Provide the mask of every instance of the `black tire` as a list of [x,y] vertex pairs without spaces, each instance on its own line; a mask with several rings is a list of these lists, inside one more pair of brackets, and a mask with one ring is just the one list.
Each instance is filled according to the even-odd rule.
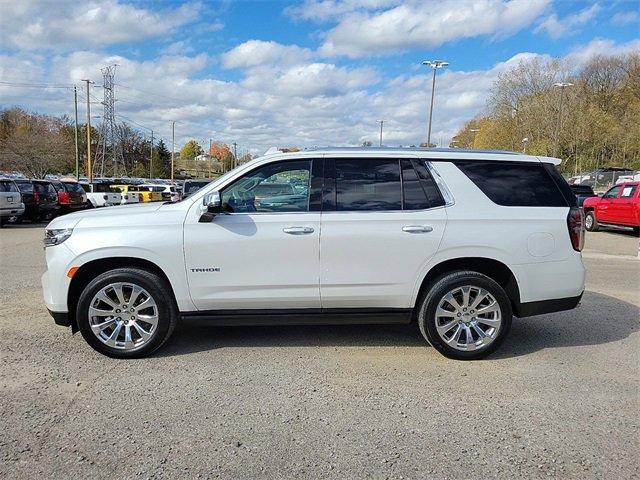
[[[505,291],[497,282],[482,274],[472,271],[456,271],[438,277],[424,294],[418,304],[418,325],[423,336],[430,344],[446,357],[459,360],[473,360],[486,357],[497,349],[507,336],[511,326],[512,318],[512,312],[511,303]],[[481,288],[490,293],[496,299],[501,311],[501,325],[493,341],[487,345],[481,346],[473,350],[460,350],[453,347],[439,336],[436,326],[436,311],[441,300],[448,292],[463,286],[469,286]]]
[[[179,313],[171,288],[164,279],[154,273],[139,268],[119,268],[104,273],[98,276],[87,285],[80,296],[76,312],[76,316],[78,327],[82,335],[89,345],[97,351],[112,358],[139,358],[149,355],[161,347],[169,338],[173,332],[178,321]],[[117,282],[123,282],[135,284],[145,289],[153,298],[157,305],[158,315],[158,323],[152,337],[141,346],[133,350],[124,350],[106,345],[95,336],[90,326],[89,313],[90,303],[95,295],[103,288]]]
[[591,210],[586,213],[585,218],[585,229],[588,231],[593,232],[597,232],[599,229],[599,225],[595,216],[594,212]]
[[640,234],[640,227],[633,227],[633,232],[635,236],[639,236]]

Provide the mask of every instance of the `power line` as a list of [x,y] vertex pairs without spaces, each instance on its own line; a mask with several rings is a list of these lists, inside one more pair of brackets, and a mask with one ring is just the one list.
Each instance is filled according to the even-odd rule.
[[60,85],[62,84],[54,84],[38,83],[40,84],[32,83],[10,82],[4,81],[0,81],[0,85],[23,88],[39,88],[43,89],[54,88],[70,89],[75,86],[72,84]]

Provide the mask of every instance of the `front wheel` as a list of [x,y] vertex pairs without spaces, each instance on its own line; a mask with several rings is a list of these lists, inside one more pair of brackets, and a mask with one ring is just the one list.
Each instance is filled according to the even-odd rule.
[[166,342],[174,330],[178,316],[178,310],[170,287],[164,279],[154,273],[145,270],[132,268],[120,268],[103,273],[90,282],[81,294],[76,311],[78,326],[84,338],[90,346],[101,353],[114,358],[136,358],[151,354]]
[[588,211],[585,216],[585,228],[586,230],[591,232],[595,232],[599,230],[599,225],[596,219],[595,215],[593,211]]
[[497,282],[482,274],[471,271],[457,271],[439,277],[422,298],[419,304],[418,322],[421,333],[429,343],[441,353],[450,358],[461,360],[470,360],[484,358],[498,348],[509,332],[512,318],[512,311],[510,301],[505,291]]

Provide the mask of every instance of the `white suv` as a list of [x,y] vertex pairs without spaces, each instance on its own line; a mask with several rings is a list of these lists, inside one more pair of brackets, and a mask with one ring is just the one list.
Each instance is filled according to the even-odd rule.
[[56,322],[80,331],[92,348],[112,357],[138,357],[155,351],[168,339],[180,318],[199,317],[218,325],[337,323],[416,323],[427,341],[446,356],[458,359],[480,359],[496,349],[508,333],[513,315],[521,317],[575,308],[584,290],[585,271],[580,253],[584,236],[582,214],[570,189],[554,167],[560,160],[502,152],[425,149],[365,149],[330,149],[268,155],[243,164],[179,203],[155,203],[71,214],[52,221],[47,227],[45,240],[48,271],[42,277],[45,302]]

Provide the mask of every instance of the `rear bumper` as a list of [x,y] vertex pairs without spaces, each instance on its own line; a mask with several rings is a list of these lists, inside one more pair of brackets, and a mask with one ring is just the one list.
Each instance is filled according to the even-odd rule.
[[25,208],[23,204],[16,204],[15,207],[5,208],[0,209],[0,216],[5,217],[18,216],[23,214],[25,210]]
[[514,315],[520,318],[556,312],[570,310],[576,308],[580,302],[584,292],[579,295],[574,297],[570,297],[539,301],[520,303],[514,304]]

